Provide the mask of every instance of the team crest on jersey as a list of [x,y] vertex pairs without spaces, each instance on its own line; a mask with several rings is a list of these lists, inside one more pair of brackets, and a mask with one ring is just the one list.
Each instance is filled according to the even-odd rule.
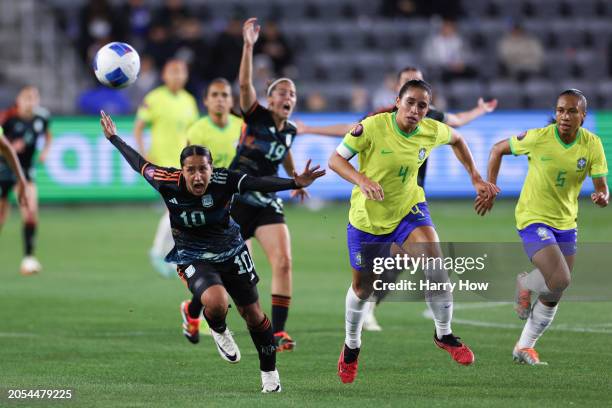
[[358,137],[362,135],[364,130],[363,124],[359,123],[352,128],[350,132],[351,136]]
[[418,153],[418,158],[420,161],[424,160],[424,159],[426,155],[426,149],[421,147]]
[[585,169],[587,163],[587,159],[584,157],[582,157],[577,160],[577,171],[581,171]]
[[44,125],[43,121],[40,119],[36,119],[33,124],[33,128],[36,133],[39,133],[43,131]]
[[520,141],[524,139],[527,134],[527,131],[525,131],[523,132],[518,135],[517,136],[517,140]]
[[209,194],[202,196],[202,203],[203,207],[208,208],[213,206],[213,199],[211,195]]
[[144,170],[144,174],[145,174],[147,178],[152,179],[154,176],[155,172],[155,168],[151,166],[147,165],[147,166]]
[[547,229],[543,227],[539,227],[536,231],[537,235],[542,239],[540,240],[546,240],[550,239],[549,233]]
[[191,278],[194,274],[196,271],[195,267],[193,265],[189,265],[189,267],[185,269],[185,274],[186,278]]

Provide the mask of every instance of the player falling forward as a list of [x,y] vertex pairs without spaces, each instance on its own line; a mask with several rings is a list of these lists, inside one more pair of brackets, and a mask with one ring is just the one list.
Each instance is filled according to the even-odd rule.
[[[21,263],[20,270],[23,275],[29,275],[42,271],[42,266],[34,255],[35,247],[35,238],[38,222],[38,209],[37,188],[32,174],[32,170],[39,137],[45,138],[44,147],[38,159],[41,163],[45,161],[51,144],[51,134],[49,130],[49,113],[40,107],[40,97],[38,89],[33,86],[26,86],[19,91],[16,100],[16,107],[6,118],[3,125],[6,137],[13,147],[16,153],[26,178],[25,188],[27,192],[28,201],[27,206],[19,205],[23,221],[24,257]],[[17,181],[14,174],[5,162],[0,161],[0,229],[6,220],[9,210],[8,195]]]
[[[177,159],[182,149],[187,143],[187,128],[198,119],[199,114],[195,98],[188,92],[184,88],[188,78],[188,70],[185,61],[173,59],[165,63],[162,73],[163,85],[156,88],[147,94],[138,110],[134,130],[134,134],[139,152],[146,155],[147,159],[162,166],[171,167],[179,167]],[[152,247],[149,254],[152,265],[162,276],[169,277],[175,275],[174,268],[163,261],[165,255],[173,245],[168,217],[166,213],[160,219]],[[149,151],[145,154],[143,135],[144,130],[147,125],[151,125],[151,145]]]
[[[517,136],[499,142],[492,147],[488,167],[489,182],[496,183],[503,155],[527,155],[529,159],[527,175],[515,211],[516,225],[526,253],[536,268],[532,271],[518,275],[515,308],[521,320],[527,319],[521,335],[513,350],[513,357],[516,361],[532,365],[542,364],[535,349],[536,342],[552,323],[564,290],[569,286],[576,253],[578,200],[581,187],[587,175],[592,178],[595,190],[591,197],[593,203],[600,207],[608,206],[609,194],[606,178],[608,171],[605,155],[600,138],[582,127],[586,115],[587,99],[580,90],[570,89],[561,93],[557,100],[555,123],[543,128],[529,130]],[[478,197],[474,206],[478,213],[484,216],[493,206],[495,197]],[[531,305],[531,294],[538,295],[537,300]]]
[[243,173],[220,168],[213,168],[210,153],[205,147],[194,145],[185,147],[180,154],[181,169],[156,166],[148,162],[118,136],[116,127],[111,118],[102,111],[101,123],[105,136],[120,152],[133,169],[141,173],[147,182],[159,192],[168,208],[175,246],[166,258],[167,262],[177,264],[179,275],[186,283],[193,296],[187,308],[187,317],[196,325],[203,308],[203,314],[210,327],[218,351],[222,358],[231,363],[237,363],[240,359],[240,352],[226,324],[229,294],[246,324],[259,356],[262,382],[262,392],[281,392],[281,387],[276,362],[275,344],[271,324],[259,305],[256,285],[258,278],[252,261],[237,225],[229,215],[229,205],[234,194],[246,191],[272,192],[306,187],[326,173],[317,166],[310,168],[309,160],[302,175],[293,174],[293,180],[274,177],[253,177]]
[[[252,80],[253,48],[258,38],[260,28],[256,18],[250,18],[244,23],[243,30],[244,43],[239,75],[240,89],[240,107],[243,113],[246,127],[240,140],[231,168],[255,176],[271,176],[277,174],[279,165],[283,164],[287,174],[294,174],[294,165],[290,149],[297,132],[296,126],[288,120],[296,104],[296,89],[293,81],[287,78],[280,78],[270,84],[267,90],[268,107],[264,108],[257,102],[256,93]],[[282,202],[276,195],[260,191],[250,191],[242,194],[234,201],[231,212],[232,216],[240,226],[242,237],[246,240],[255,237],[262,247],[270,263],[272,271],[272,323],[278,351],[292,350],[296,343],[285,330],[292,293],[292,278],[291,249],[289,232],[285,223]],[[291,193],[303,199],[308,195],[303,188]]]
[[[461,127],[471,122],[481,116],[493,112],[496,108],[498,103],[496,98],[485,102],[483,98],[479,98],[475,107],[467,111],[455,113],[446,112],[437,110],[431,104],[427,112],[426,117],[446,124],[452,127]],[[343,136],[351,130],[354,124],[339,124],[324,126],[309,126],[298,121],[298,131],[301,133],[307,133],[331,136]],[[364,321],[363,329],[369,331],[381,331],[382,329],[375,317],[375,307],[381,303],[388,292],[384,291],[378,291],[373,294],[377,301],[369,303],[369,309]],[[424,80],[422,71],[416,67],[412,66],[405,66],[398,74],[395,86],[398,93],[402,85],[411,80]],[[418,186],[425,188],[425,180],[428,160],[426,158],[418,169],[417,182]],[[402,271],[390,270],[381,275],[381,279],[386,282],[395,282]],[[380,113],[387,112],[391,113],[396,110],[395,103],[368,115],[371,116]]]
[[[367,118],[353,128],[329,159],[329,167],[346,180],[355,185],[352,193],[347,234],[350,263],[352,268],[353,281],[346,296],[345,332],[346,338],[338,363],[338,375],[343,383],[353,382],[357,374],[358,358],[360,350],[362,325],[368,309],[367,304],[373,289],[374,274],[362,264],[365,245],[375,243],[396,243],[412,256],[442,257],[438,236],[430,217],[423,189],[416,184],[418,168],[435,147],[450,143],[456,156],[466,169],[478,194],[485,196],[494,195],[499,191],[493,184],[483,181],[478,173],[467,144],[457,132],[446,125],[425,117],[432,94],[430,86],[424,81],[412,80],[403,85],[396,100],[397,112],[379,114]],[[474,356],[471,350],[452,333],[451,326],[453,306],[452,293],[446,290],[424,292],[427,304],[434,316],[435,330],[433,339],[435,344],[448,352],[455,361],[465,366],[474,362]],[[445,269],[433,267],[424,271],[428,279],[437,282],[447,282],[449,277]],[[359,158],[359,172],[348,162],[356,154]],[[421,248],[417,255],[410,252],[415,243]]]

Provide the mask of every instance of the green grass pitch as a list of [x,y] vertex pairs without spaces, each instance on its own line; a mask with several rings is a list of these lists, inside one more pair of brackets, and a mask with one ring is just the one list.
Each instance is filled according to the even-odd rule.
[[[482,308],[457,305],[453,330],[476,351],[476,364],[461,368],[431,342],[433,324],[423,317],[424,303],[387,303],[378,308],[378,316],[384,332],[364,334],[359,376],[354,384],[342,385],[336,376],[336,363],[344,336],[344,298],[350,279],[345,244],[347,204],[334,204],[314,213],[301,207],[288,207],[287,218],[293,241],[295,291],[287,329],[298,341],[297,351],[277,355],[283,390],[279,395],[261,395],[257,357],[246,330],[235,310],[230,310],[229,323],[243,354],[239,365],[229,365],[220,359],[209,337],[203,337],[199,345],[193,347],[181,335],[178,303],[189,296],[179,279],[163,280],[148,266],[147,251],[162,210],[151,206],[42,208],[37,252],[45,270],[39,276],[23,277],[17,272],[21,255],[21,226],[15,211],[0,236],[0,406],[166,407],[259,406],[394,406],[452,407],[601,406],[610,405],[612,320],[610,303],[562,303],[552,328],[537,344],[542,358],[551,364],[545,368],[514,365],[509,355],[522,327],[508,304]],[[442,241],[518,241],[513,225],[513,203],[501,201],[489,218],[482,219],[473,214],[469,201],[434,201],[429,206]],[[581,202],[580,241],[610,241],[612,222],[608,210],[595,209],[589,202]],[[7,389],[73,389],[73,401],[8,401]],[[261,277],[260,292],[265,311],[269,311],[269,266],[257,247],[254,262]]]

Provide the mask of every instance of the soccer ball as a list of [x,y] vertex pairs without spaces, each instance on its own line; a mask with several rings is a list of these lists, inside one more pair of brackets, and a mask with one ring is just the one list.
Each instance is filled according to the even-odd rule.
[[136,81],[140,68],[140,59],[138,54],[134,48],[128,44],[120,42],[112,42],[99,49],[94,58],[93,63],[94,72],[99,82],[106,86],[113,88],[124,88]]

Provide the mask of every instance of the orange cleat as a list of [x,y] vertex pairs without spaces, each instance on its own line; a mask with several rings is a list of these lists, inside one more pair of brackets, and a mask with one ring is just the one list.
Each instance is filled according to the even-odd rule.
[[463,365],[471,365],[475,361],[475,357],[473,353],[467,345],[463,344],[459,341],[459,337],[454,336],[452,333],[447,335],[442,336],[442,338],[438,339],[435,332],[433,337],[435,345],[440,348],[447,351],[456,362]]
[[522,320],[528,319],[531,313],[531,293],[529,289],[523,287],[520,282],[521,278],[527,274],[525,271],[517,276],[516,285],[515,304],[514,308],[517,313],[518,317]]
[[512,354],[513,356],[513,360],[519,363],[530,365],[548,365],[548,363],[540,361],[539,356],[537,352],[534,348],[518,348],[518,342],[514,349]]
[[194,319],[189,316],[188,309],[189,305],[191,301],[186,300],[181,303],[180,311],[183,322],[182,326],[183,330],[183,333],[187,339],[189,341],[193,344],[198,344],[200,337],[199,335],[201,318]]
[[357,375],[358,365],[358,359],[357,359],[351,363],[346,363],[344,360],[344,344],[338,361],[338,370],[337,374],[341,381],[346,384],[348,383],[352,383],[355,379]]
[[291,351],[296,347],[296,342],[291,338],[287,332],[282,331],[280,332],[274,333],[274,336],[276,348],[276,352]]

